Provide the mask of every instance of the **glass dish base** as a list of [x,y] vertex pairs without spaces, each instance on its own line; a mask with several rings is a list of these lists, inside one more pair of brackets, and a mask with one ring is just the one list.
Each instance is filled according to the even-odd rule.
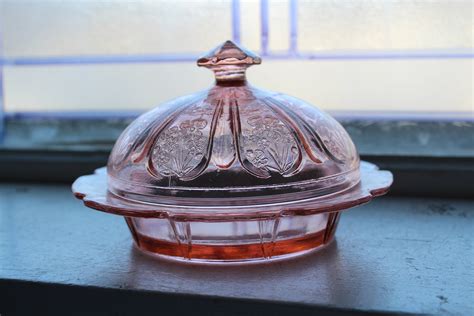
[[355,186],[343,192],[322,197],[289,200],[284,202],[255,205],[218,206],[214,205],[191,207],[179,204],[157,204],[134,201],[115,195],[108,190],[105,168],[98,169],[95,174],[81,177],[74,182],[73,189],[75,196],[83,201],[86,206],[98,210],[122,216],[126,221],[138,248],[146,252],[170,259],[188,262],[225,263],[240,262],[263,262],[291,257],[309,252],[327,245],[334,237],[341,211],[366,203],[376,197],[386,193],[392,182],[392,173],[380,170],[375,165],[365,162],[361,162],[361,181]]
[[126,217],[125,219],[134,239],[136,245],[140,250],[170,259],[205,263],[266,261],[291,257],[301,255],[326,245],[333,239],[341,212],[332,212],[301,216],[275,217],[267,219],[221,222],[200,221],[186,222],[178,222],[168,218],[163,219]]

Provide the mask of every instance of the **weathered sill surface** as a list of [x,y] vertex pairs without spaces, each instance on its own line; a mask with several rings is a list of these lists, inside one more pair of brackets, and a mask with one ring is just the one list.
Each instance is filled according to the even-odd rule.
[[119,217],[87,209],[79,201],[74,199],[67,185],[43,185],[2,183],[0,187],[0,314],[5,315],[16,313],[31,314],[89,314],[93,312],[167,314],[175,313],[243,315],[252,312],[257,315],[294,314],[314,315],[317,311],[331,315],[343,315],[357,312],[363,314],[372,312],[392,314],[404,313],[469,315],[473,309],[473,236],[474,210],[472,201],[462,200],[383,197],[367,205],[350,210],[343,214],[334,243],[320,252],[293,260],[268,264],[225,267],[217,266],[184,265],[160,260],[143,254],[134,248],[124,221]]

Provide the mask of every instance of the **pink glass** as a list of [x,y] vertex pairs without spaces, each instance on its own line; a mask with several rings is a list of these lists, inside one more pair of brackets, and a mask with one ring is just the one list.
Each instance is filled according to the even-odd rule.
[[124,216],[139,249],[170,258],[188,261],[209,262],[239,262],[281,258],[302,254],[328,244],[333,238],[341,210],[367,202],[373,197],[385,193],[391,184],[393,176],[387,171],[380,171],[373,165],[360,161],[355,146],[342,126],[327,114],[301,100],[279,93],[261,90],[248,84],[245,75],[247,67],[261,63],[261,58],[228,40],[199,59],[198,65],[211,69],[215,75],[215,85],[207,90],[172,100],[139,117],[119,137],[110,156],[106,172],[101,168],[93,175],[81,177],[73,185],[73,192],[89,207]]

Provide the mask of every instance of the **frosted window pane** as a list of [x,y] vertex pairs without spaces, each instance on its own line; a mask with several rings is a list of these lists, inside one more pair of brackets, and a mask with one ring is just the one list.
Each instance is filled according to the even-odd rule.
[[[327,110],[378,110],[401,111],[472,111],[472,99],[473,83],[472,78],[473,62],[470,58],[456,60],[393,60],[389,62],[364,60],[365,61],[298,61],[290,60],[280,61],[266,60],[262,65],[248,69],[248,76],[251,83],[269,90],[280,91],[306,100]],[[172,63],[168,64],[144,64],[41,67],[5,67],[6,111],[77,110],[145,110],[171,98],[203,89],[211,84],[213,76],[209,70],[196,67],[193,63]],[[186,76],[177,76],[186,72]]]
[[277,51],[288,50],[289,46],[289,12],[288,14],[289,1],[273,0],[269,2],[269,49]]
[[241,21],[241,39],[243,44],[248,48],[255,51],[260,51],[261,45],[260,35],[261,31],[260,13],[260,6],[258,2],[254,1],[243,1],[240,3]]
[[471,1],[448,0],[434,1],[373,1],[359,0],[355,1],[339,0],[332,1],[299,1],[299,46],[301,50],[311,51],[320,50],[345,50],[400,49],[452,48],[473,47],[473,25],[472,19],[473,5]]
[[[2,32],[4,53],[7,58],[44,56],[93,55],[120,55],[174,53],[202,53],[232,36],[232,0],[186,1],[161,0],[157,1],[55,1],[49,0],[27,1],[0,0],[0,28]],[[332,60],[312,60],[298,59],[294,56],[283,59],[264,58],[263,65],[249,69],[249,77],[253,84],[269,89],[295,95],[329,110],[457,111],[473,111],[473,59],[432,59]],[[375,52],[445,49],[465,49],[473,46],[473,1],[455,0],[420,1],[372,0],[332,0],[310,1],[298,0],[297,4],[298,28],[298,48],[300,52],[345,52],[352,55],[362,51]],[[210,85],[213,75],[204,69],[198,69],[193,62],[178,63],[40,66],[4,67],[5,110],[9,112],[22,111],[117,110],[145,110],[171,98],[198,90]],[[285,52],[289,45],[289,14],[290,0],[268,0],[269,42],[269,54]],[[240,0],[240,34],[243,45],[253,50],[261,51],[261,14],[260,1]],[[178,78],[176,74],[187,74]]]
[[220,42],[231,37],[231,1],[171,1],[167,0],[157,1],[42,1],[8,1],[2,2],[0,25],[4,39],[4,55],[9,56],[36,56],[98,54],[145,54],[177,52],[199,52],[206,51]]

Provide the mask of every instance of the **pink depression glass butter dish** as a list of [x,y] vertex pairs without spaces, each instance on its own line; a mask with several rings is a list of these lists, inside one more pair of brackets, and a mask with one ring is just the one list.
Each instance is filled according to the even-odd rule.
[[216,84],[207,90],[172,100],[140,116],[119,137],[110,156],[107,168],[98,169],[95,174],[80,177],[73,183],[73,191],[88,207],[123,216],[139,249],[155,254],[179,260],[203,262],[239,262],[283,258],[305,253],[326,245],[333,239],[341,211],[369,201],[374,197],[386,193],[392,182],[392,174],[387,171],[380,171],[375,165],[360,161],[355,146],[342,126],[331,117],[315,107],[301,100],[283,94],[261,90],[250,85],[246,80],[245,72],[248,67],[261,63],[261,58],[228,40],[199,59],[196,64],[214,71]]

